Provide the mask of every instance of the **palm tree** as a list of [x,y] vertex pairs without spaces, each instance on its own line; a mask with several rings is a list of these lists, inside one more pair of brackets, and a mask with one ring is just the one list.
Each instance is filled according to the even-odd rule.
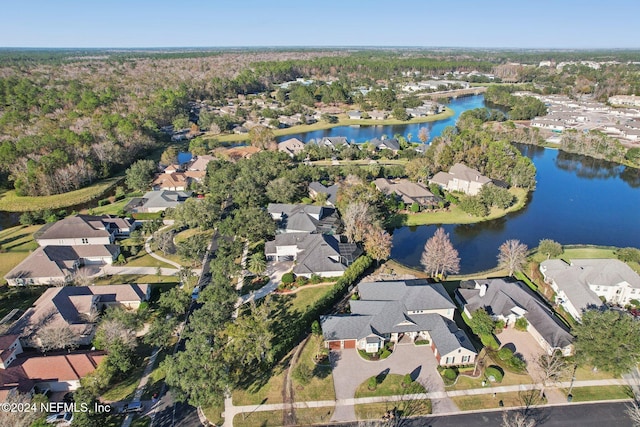
[[254,274],[259,275],[263,273],[266,269],[266,260],[264,254],[261,252],[257,252],[252,254],[248,261],[247,269]]

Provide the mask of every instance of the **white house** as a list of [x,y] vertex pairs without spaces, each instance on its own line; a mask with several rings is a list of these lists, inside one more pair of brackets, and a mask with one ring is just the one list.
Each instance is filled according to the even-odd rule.
[[477,195],[483,186],[493,181],[489,177],[483,176],[480,172],[460,163],[456,163],[448,172],[439,172],[432,177],[429,181],[429,183],[434,183],[449,191],[459,191],[471,195]]

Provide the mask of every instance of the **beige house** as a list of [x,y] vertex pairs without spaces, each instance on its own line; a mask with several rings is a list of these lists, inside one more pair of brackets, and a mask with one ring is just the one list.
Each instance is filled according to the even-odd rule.
[[475,348],[464,332],[458,328],[453,320],[455,305],[441,284],[429,284],[423,280],[359,283],[358,288],[359,300],[350,300],[350,315],[325,315],[321,320],[325,346],[331,350],[356,349],[372,353],[379,351],[386,342],[412,342],[418,340],[427,340],[440,366],[466,365],[474,363],[477,355]]
[[568,263],[562,260],[545,260],[540,265],[540,270],[545,280],[557,294],[556,299],[576,320],[580,319],[584,310],[602,305],[601,297],[608,303],[624,306],[629,304],[632,299],[640,299],[640,276],[625,263],[616,259],[574,259]]
[[278,150],[287,154],[292,158],[304,150],[305,146],[304,142],[303,142],[296,138],[291,138],[278,143]]
[[150,296],[150,287],[146,284],[125,284],[121,285],[95,286],[69,286],[49,288],[35,302],[12,326],[10,332],[20,336],[25,347],[38,347],[39,343],[37,332],[44,327],[67,327],[75,334],[77,345],[89,345],[92,341],[95,330],[97,315],[100,311],[110,306],[121,306],[128,309],[137,309],[143,301],[147,301]]
[[448,191],[458,191],[470,195],[477,195],[484,185],[493,182],[490,178],[484,176],[478,171],[460,163],[456,163],[448,172],[439,172],[432,177],[428,182],[436,184]]

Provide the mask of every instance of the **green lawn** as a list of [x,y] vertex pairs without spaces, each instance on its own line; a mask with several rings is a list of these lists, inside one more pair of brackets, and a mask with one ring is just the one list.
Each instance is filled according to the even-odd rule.
[[[502,401],[505,407],[523,406],[526,398],[519,392],[510,392],[506,393],[496,393],[495,397],[491,394],[460,396],[453,397],[451,398],[461,411],[467,411],[474,410],[498,408],[500,407],[499,402]],[[528,393],[534,393],[539,394],[539,391],[534,390],[534,391]],[[536,396],[533,397],[537,400]]]
[[388,411],[395,409],[400,412],[400,416],[407,417],[423,415],[428,415],[432,413],[432,402],[428,399],[419,400],[403,401],[401,402],[395,401],[367,404],[361,404],[355,405],[355,412],[358,420],[380,420],[386,413]]
[[284,385],[285,370],[285,364],[281,363],[272,370],[271,375],[266,382],[262,381],[258,378],[258,382],[250,385],[245,389],[235,389],[232,393],[233,404],[237,406],[263,404],[282,403],[282,393]]
[[233,427],[278,427],[283,425],[283,413],[280,411],[262,411],[250,413],[244,413],[236,415],[233,420]]
[[[131,267],[135,266],[140,267],[152,267],[175,268],[174,266],[158,260],[154,258],[145,251],[144,248],[141,248],[137,255],[129,258],[128,257],[126,265]],[[163,256],[162,254],[159,255]]]
[[355,394],[355,398],[365,397],[386,396],[392,396],[406,394],[414,394],[427,392],[421,384],[414,382],[410,387],[403,387],[402,382],[404,375],[394,374],[388,374],[383,378],[375,377],[378,383],[375,390],[370,390],[368,385],[369,383],[369,378],[359,386]]
[[176,276],[140,275],[115,275],[111,276],[105,276],[95,279],[94,284],[99,285],[126,284],[134,283],[153,284],[158,284],[160,283],[170,285],[174,285],[178,283],[178,280]]
[[307,342],[300,354],[297,365],[304,365],[315,374],[308,384],[303,385],[293,378],[294,396],[296,401],[335,400],[335,394],[331,367],[327,365],[316,365],[314,362],[314,356],[322,349],[323,341],[321,336],[312,335]]
[[[154,393],[160,393],[164,379],[166,375],[165,371],[160,366],[162,362],[167,356],[167,351],[172,351],[174,345],[170,345],[167,349],[161,350],[156,358],[153,370],[150,374],[149,379],[145,387],[144,392],[142,396],[142,400],[151,400]],[[176,339],[171,344],[175,344]]]
[[33,234],[42,227],[41,225],[25,226],[21,225],[5,229],[0,231],[0,246],[2,249],[0,252],[0,283],[4,283],[4,276],[27,257],[29,253],[39,246],[33,239]]
[[6,191],[0,195],[0,210],[13,212],[36,211],[47,209],[60,209],[85,203],[99,198],[119,184],[124,178],[124,176],[118,176],[102,180],[84,188],[61,194],[46,196],[18,196],[14,190],[10,190]]
[[[594,401],[604,400],[631,399],[633,398],[633,393],[629,386],[600,386],[596,387],[574,387],[571,392],[573,402]],[[568,395],[568,389],[562,389],[563,394]]]
[[[583,246],[577,245],[572,245],[569,247],[563,247],[563,253],[559,256],[554,258],[567,260],[576,259],[617,259],[616,248],[612,247],[602,247],[587,245]],[[532,260],[539,263],[547,259],[547,255],[536,252],[532,257]],[[627,262],[628,265],[635,271],[640,274],[640,265],[636,262]]]
[[204,414],[209,422],[221,427],[224,422],[224,418],[221,416],[224,411],[224,407],[223,403],[207,406],[202,408]]
[[196,235],[203,234],[210,238],[212,237],[214,230],[207,230],[203,231],[199,229],[195,228],[190,228],[176,234],[174,237],[176,243],[180,243],[184,241],[190,237],[192,237]]
[[38,285],[33,286],[19,287],[12,287],[4,286],[0,287],[0,320],[14,309],[25,310],[33,305],[33,304],[44,292],[49,287]]
[[126,198],[119,201],[102,206],[99,206],[86,210],[88,213],[89,211],[94,215],[117,215],[123,210],[126,205],[132,198]]
[[[348,119],[345,113],[338,115],[339,122],[333,124],[322,121],[313,124],[293,126],[289,128],[273,130],[274,136],[280,136],[334,128],[334,127],[356,125],[403,125],[417,123],[426,123],[445,119],[454,115],[455,111],[447,107],[443,113],[426,117],[414,118],[410,120],[404,121],[394,119],[378,120],[367,119],[363,120]],[[205,134],[202,138],[209,139],[215,139],[221,142],[236,142],[249,140],[249,134],[235,134],[215,135]]]
[[479,217],[473,216],[463,211],[456,205],[452,206],[447,210],[427,211],[416,213],[397,214],[390,222],[395,226],[411,226],[437,224],[467,224],[487,221],[502,217],[511,212],[519,210],[525,206],[527,195],[527,190],[518,188],[512,188],[509,190],[517,199],[516,203],[507,209],[492,208],[488,216],[484,217]]

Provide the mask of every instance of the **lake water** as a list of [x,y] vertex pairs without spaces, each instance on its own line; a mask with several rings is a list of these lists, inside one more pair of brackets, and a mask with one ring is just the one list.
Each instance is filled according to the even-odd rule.
[[427,127],[430,133],[430,139],[439,135],[445,127],[454,125],[461,113],[467,110],[484,107],[484,95],[479,95],[459,98],[451,100],[448,106],[455,111],[454,115],[444,120],[433,122],[421,123],[402,125],[390,125],[384,126],[380,125],[368,126],[340,126],[329,129],[283,136],[276,138],[278,142],[291,138],[297,138],[302,141],[307,142],[313,139],[317,140],[326,137],[332,137],[343,136],[350,140],[358,143],[365,142],[376,137],[379,138],[383,135],[390,137],[399,134],[405,137],[409,134],[412,134],[412,142],[419,142],[418,137],[419,128]]
[[[530,247],[536,246],[541,239],[550,238],[564,244],[587,244],[640,247],[640,171],[613,163],[535,146],[517,145],[523,153],[532,159],[537,169],[537,187],[529,202],[523,209],[496,220],[466,225],[443,225],[461,258],[461,274],[489,269],[497,265],[498,247],[507,239],[518,239]],[[406,265],[419,266],[422,252],[427,239],[433,235],[437,226],[402,227],[393,232],[393,246],[391,257]]]

